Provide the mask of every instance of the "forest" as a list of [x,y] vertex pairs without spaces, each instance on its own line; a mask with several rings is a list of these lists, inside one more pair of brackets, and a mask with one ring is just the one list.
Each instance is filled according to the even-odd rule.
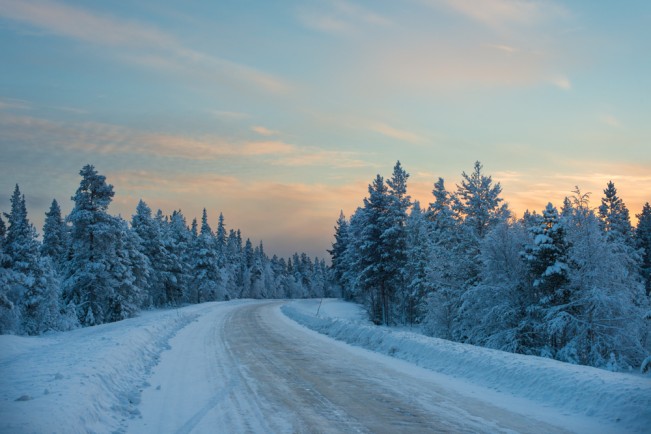
[[383,325],[416,326],[428,335],[511,352],[548,357],[567,362],[617,370],[637,369],[648,370],[651,365],[651,313],[649,299],[651,291],[651,206],[647,202],[637,217],[637,225],[633,228],[629,212],[612,181],[607,183],[597,207],[591,204],[591,195],[576,187],[559,208],[550,203],[540,211],[528,211],[516,219],[501,196],[501,184],[482,172],[483,166],[477,161],[470,175],[463,171],[461,183],[452,191],[448,191],[441,177],[433,184],[433,201],[424,207],[407,194],[408,174],[398,161],[389,180],[377,175],[368,188],[368,195],[348,220],[342,213],[336,224],[331,256],[334,279],[342,289],[344,298],[365,304],[372,322]]
[[210,226],[205,208],[200,223],[194,218],[189,226],[182,212],[178,210],[167,216],[159,209],[155,214],[141,199],[130,222],[107,212],[114,195],[113,186],[89,164],[80,171],[80,185],[73,197],[74,207],[68,216],[63,217],[58,202],[53,200],[45,219],[42,239],[28,219],[25,198],[17,184],[10,200],[11,208],[5,215],[7,223],[0,217],[0,334],[21,334],[36,335],[50,331],[65,330],[117,321],[134,316],[142,309],[243,298],[293,298],[333,296],[329,269],[324,260],[297,253],[287,259],[266,255],[262,242],[254,247],[249,238],[244,241],[240,230],[227,230],[221,213],[215,231]]

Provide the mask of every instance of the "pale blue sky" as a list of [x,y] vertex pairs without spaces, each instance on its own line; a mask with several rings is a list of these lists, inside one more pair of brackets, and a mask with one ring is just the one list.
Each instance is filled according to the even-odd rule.
[[205,206],[214,224],[221,210],[229,227],[238,227],[255,240],[264,239],[268,251],[285,255],[297,249],[324,256],[340,208],[348,215],[360,204],[375,173],[388,174],[398,158],[411,174],[410,192],[416,199],[429,203],[431,186],[438,176],[444,177],[450,190],[478,159],[503,187],[504,197],[519,215],[526,208],[540,209],[549,201],[559,204],[575,185],[592,192],[595,206],[607,181],[612,179],[634,215],[651,196],[651,7],[648,2],[465,0],[350,1],[141,1],[133,2],[0,0],[0,210],[8,209],[8,197],[17,181],[27,196],[30,216],[39,228],[50,200],[57,197],[66,212],[79,181],[78,170],[90,162],[115,186],[116,200],[110,211],[130,217],[139,198],[168,213],[179,207],[191,219]]

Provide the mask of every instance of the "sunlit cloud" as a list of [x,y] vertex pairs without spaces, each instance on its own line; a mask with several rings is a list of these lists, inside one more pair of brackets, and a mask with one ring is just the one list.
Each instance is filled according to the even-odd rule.
[[599,117],[600,122],[611,127],[621,127],[621,122],[614,116],[610,114],[604,114]]
[[280,132],[275,130],[272,130],[263,126],[252,126],[251,130],[256,133],[263,136],[274,136],[280,134]]
[[225,121],[236,121],[248,119],[252,116],[246,113],[231,111],[227,111],[213,110],[209,112],[218,119]]
[[550,1],[516,0],[484,0],[480,1],[468,0],[421,0],[425,3],[437,7],[444,6],[468,18],[492,28],[501,29],[509,25],[531,25],[543,19],[553,16],[565,16],[569,12],[561,6]]
[[271,92],[286,92],[290,86],[282,80],[248,66],[214,56],[186,47],[178,39],[154,26],[131,20],[122,20],[112,16],[96,14],[84,9],[49,1],[28,2],[17,0],[0,0],[0,16],[17,21],[24,22],[53,34],[107,47],[123,50],[118,57],[156,70],[162,69],[186,73],[201,72],[203,76],[245,82]]
[[570,81],[567,77],[563,76],[555,76],[550,79],[551,83],[561,89],[565,90],[569,90],[573,87]]
[[388,26],[392,24],[391,20],[353,2],[342,0],[334,0],[336,1],[324,2],[309,7],[303,6],[299,9],[297,16],[299,20],[305,27],[324,32],[336,34],[348,34],[356,32],[365,26]]
[[31,108],[31,104],[27,101],[18,99],[8,98],[0,98],[0,110],[27,110]]
[[410,131],[398,129],[386,124],[382,123],[372,123],[369,125],[369,129],[380,134],[397,140],[402,141],[413,143],[419,143],[424,141],[424,138],[417,134]]

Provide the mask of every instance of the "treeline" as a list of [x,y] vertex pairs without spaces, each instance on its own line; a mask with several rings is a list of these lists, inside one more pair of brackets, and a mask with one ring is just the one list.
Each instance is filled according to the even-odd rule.
[[11,197],[11,211],[5,214],[7,225],[0,217],[0,333],[39,334],[51,330],[64,330],[116,321],[134,316],[140,309],[243,298],[291,298],[333,296],[329,269],[323,260],[311,259],[305,254],[295,254],[289,259],[267,256],[262,243],[254,247],[249,239],[244,241],[239,230],[227,230],[221,213],[216,230],[210,228],[205,208],[200,224],[194,219],[189,227],[181,211],[175,211],[168,217],[159,210],[154,214],[144,201],[140,201],[130,223],[106,212],[114,196],[113,188],[90,164],[80,171],[82,179],[73,199],[75,207],[67,217],[63,217],[57,201],[53,201],[44,223],[42,242],[38,240],[35,228],[29,221],[24,196],[17,185]]
[[368,187],[368,197],[348,220],[341,214],[335,229],[335,241],[330,252],[335,279],[342,289],[344,297],[365,303],[372,320],[378,324],[418,324],[429,335],[518,353],[540,355],[574,363],[617,369],[650,365],[649,351],[651,347],[649,297],[651,290],[651,206],[647,202],[638,216],[637,228],[632,227],[629,214],[613,183],[609,181],[597,209],[590,205],[589,196],[576,189],[559,210],[550,203],[540,213],[527,211],[522,218],[515,219],[501,197],[501,186],[483,173],[478,161],[470,174],[463,173],[461,182],[452,193],[447,190],[441,177],[434,185],[432,202],[424,209],[407,194],[408,175],[398,162],[388,180],[378,175]]

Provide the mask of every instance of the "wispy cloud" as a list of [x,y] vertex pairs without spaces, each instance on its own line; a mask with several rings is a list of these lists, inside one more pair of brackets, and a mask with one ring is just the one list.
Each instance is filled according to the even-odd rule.
[[509,25],[531,25],[543,19],[554,16],[566,16],[568,12],[565,8],[550,1],[518,0],[484,0],[480,1],[470,0],[421,0],[425,3],[435,7],[446,7],[470,19],[496,29],[501,29]]
[[599,117],[600,122],[611,127],[615,127],[616,128],[621,127],[621,122],[616,117],[611,114],[604,114]]
[[31,104],[27,101],[19,99],[9,98],[0,98],[0,110],[27,110],[31,108]]
[[209,135],[197,137],[163,133],[150,133],[127,127],[97,122],[59,122],[27,116],[6,115],[0,114],[0,124],[3,134],[0,140],[0,145],[8,145],[28,147],[33,146],[40,148],[44,142],[51,148],[64,151],[79,152],[103,156],[110,155],[142,155],[198,161],[207,161],[225,157],[234,158],[263,158],[270,164],[278,166],[320,166],[345,168],[366,167],[370,164],[361,159],[359,154],[354,152],[329,151],[313,146],[300,146],[278,140],[249,140]]
[[263,136],[274,136],[280,134],[280,132],[278,131],[272,130],[267,128],[263,126],[252,126],[251,130],[256,133]]
[[550,82],[557,87],[564,90],[571,90],[572,86],[571,82],[568,78],[564,76],[558,75],[558,76],[551,77]]
[[329,33],[340,34],[347,34],[356,32],[367,26],[388,26],[392,24],[391,20],[369,9],[352,2],[343,0],[334,0],[336,1],[323,2],[309,7],[303,6],[299,9],[298,16],[299,21],[305,26],[312,29]]
[[23,22],[58,36],[62,36],[123,51],[118,58],[156,69],[163,67],[168,70],[180,71],[186,74],[201,70],[202,76],[217,79],[245,82],[267,91],[278,93],[285,92],[291,87],[285,81],[254,68],[201,52],[185,46],[175,37],[153,26],[132,20],[126,20],[51,1],[42,1],[0,0],[0,16],[16,21]]
[[369,123],[369,129],[382,135],[401,141],[413,143],[419,143],[424,141],[425,139],[421,136],[413,132],[393,127],[384,123]]
[[227,111],[213,110],[209,112],[219,120],[228,121],[235,121],[247,119],[252,116],[247,113],[231,111]]

